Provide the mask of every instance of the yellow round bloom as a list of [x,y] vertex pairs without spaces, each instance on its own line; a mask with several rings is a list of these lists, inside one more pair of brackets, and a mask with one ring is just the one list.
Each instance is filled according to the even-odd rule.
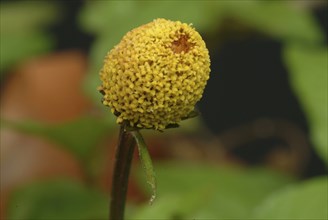
[[164,19],[156,19],[154,21],[134,29],[126,34],[118,45],[115,46],[106,56],[103,67],[100,72],[100,76],[102,83],[100,89],[103,94],[103,104],[110,107],[113,113],[118,116],[117,123],[128,121],[131,127],[146,128],[151,128],[159,130],[163,130],[168,124],[177,124],[193,110],[196,102],[200,100],[210,72],[210,63],[209,54],[205,44],[198,32],[190,25],[176,21],[176,22]]

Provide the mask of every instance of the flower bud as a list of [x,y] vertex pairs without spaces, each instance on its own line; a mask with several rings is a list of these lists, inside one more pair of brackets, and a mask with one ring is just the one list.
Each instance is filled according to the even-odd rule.
[[210,63],[209,54],[205,44],[198,32],[190,25],[176,21],[177,22],[163,19],[156,19],[154,21],[134,29],[126,34],[118,45],[115,46],[106,56],[103,67],[100,72],[100,76],[102,83],[99,89],[103,95],[103,104],[110,107],[112,112],[117,115],[117,123],[121,123],[125,121],[129,122],[130,126],[140,128],[149,128],[162,130],[170,124],[177,124],[191,112],[194,110],[196,102],[200,100],[210,72]]

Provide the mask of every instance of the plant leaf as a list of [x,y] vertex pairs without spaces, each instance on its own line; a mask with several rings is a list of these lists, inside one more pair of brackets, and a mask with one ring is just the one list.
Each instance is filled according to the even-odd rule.
[[259,219],[324,219],[328,219],[327,209],[328,205],[327,176],[309,180],[296,185],[290,186],[289,187],[274,193],[265,200],[255,211],[254,218]]
[[1,55],[0,68],[1,72],[20,60],[39,53],[47,51],[53,46],[53,40],[42,28],[54,22],[59,18],[58,14],[59,10],[58,4],[54,2],[47,2],[21,1],[19,2],[11,2],[1,3],[0,12],[0,36],[1,40],[0,55]]
[[[156,164],[156,171],[158,182],[157,192],[158,196],[155,203],[150,207],[146,205],[140,207],[127,219],[250,219],[253,209],[259,205],[265,198],[273,192],[291,182],[291,178],[272,171],[267,169],[239,169],[231,167],[227,167],[213,166],[213,164],[177,162],[169,161],[170,162]],[[140,185],[143,182],[142,177],[142,170],[140,170]]]
[[215,1],[218,8],[221,8],[222,16],[231,17],[242,23],[246,24],[255,29],[271,36],[287,42],[292,40],[300,42],[315,43],[321,42],[324,40],[324,36],[313,15],[312,11],[307,7],[298,7],[294,4],[298,2],[280,1],[267,1],[263,2],[259,1],[252,1]]
[[96,219],[106,219],[108,215],[108,201],[107,196],[99,191],[85,187],[80,183],[72,180],[56,179],[26,185],[14,192],[13,196],[10,199],[8,219],[31,219],[35,220],[54,219],[60,220],[77,219],[81,220]]
[[95,148],[105,135],[109,132],[112,127],[113,123],[107,121],[102,118],[88,117],[83,117],[70,122],[62,123],[64,124],[54,125],[44,124],[39,122],[33,121],[23,121],[17,122],[2,120],[1,124],[7,127],[23,132],[31,134],[40,136],[54,142],[58,144],[62,147],[68,150],[76,156],[81,160],[87,159],[90,155],[90,151]]
[[298,96],[299,100],[305,111],[309,120],[311,139],[318,154],[326,163],[328,166],[328,141],[327,137],[328,131],[328,77],[328,70],[327,65],[328,55],[327,48],[318,48],[308,49],[293,45],[288,45],[284,52],[285,60],[289,69],[292,87]]
[[152,163],[152,161],[148,151],[147,146],[141,134],[138,130],[134,131],[131,131],[132,134],[136,141],[138,148],[140,160],[144,171],[146,174],[147,182],[151,187],[152,191],[152,195],[150,199],[150,203],[151,205],[156,197],[156,187],[157,189],[156,182],[156,178]]

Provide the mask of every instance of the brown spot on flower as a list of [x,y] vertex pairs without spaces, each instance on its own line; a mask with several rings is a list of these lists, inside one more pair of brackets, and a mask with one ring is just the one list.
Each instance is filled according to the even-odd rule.
[[172,45],[171,47],[174,53],[179,53],[183,52],[187,53],[191,48],[193,46],[194,46],[192,43],[188,42],[189,36],[187,35],[181,35],[179,39],[173,42],[172,41]]

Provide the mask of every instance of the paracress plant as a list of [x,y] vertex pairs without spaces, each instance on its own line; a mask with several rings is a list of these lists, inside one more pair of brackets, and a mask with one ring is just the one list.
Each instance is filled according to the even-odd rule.
[[103,95],[102,103],[110,108],[117,117],[117,122],[121,127],[118,146],[116,152],[110,207],[110,220],[123,220],[128,179],[134,147],[138,146],[140,158],[147,176],[147,182],[151,185],[153,192],[151,202],[156,196],[156,181],[150,157],[145,143],[139,131],[141,129],[153,129],[161,131],[170,127],[177,127],[180,121],[194,116],[195,105],[201,98],[210,73],[210,62],[209,53],[201,36],[192,26],[182,22],[163,19],[158,19],[132,30],[125,35],[119,44],[109,51],[104,61],[104,65],[100,72],[102,84],[98,89]]

